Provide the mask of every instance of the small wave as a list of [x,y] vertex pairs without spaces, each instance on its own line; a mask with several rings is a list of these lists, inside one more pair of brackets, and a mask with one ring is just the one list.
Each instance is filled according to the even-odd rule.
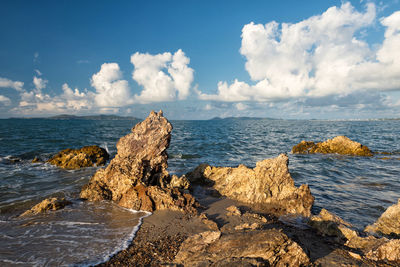
[[103,142],[101,146],[103,148],[107,151],[108,154],[110,154],[109,148],[108,147],[108,143],[107,142]]
[[201,156],[197,154],[185,154],[179,153],[177,154],[169,154],[170,158],[185,159],[190,159],[201,158]]
[[101,260],[95,262],[85,263],[79,266],[91,266],[100,264],[105,262],[109,260],[115,255],[121,251],[129,247],[130,244],[133,240],[137,231],[138,231],[142,223],[144,218],[149,216],[153,213],[146,211],[139,211],[131,209],[125,208],[122,209],[129,211],[133,213],[137,213],[142,212],[146,214],[140,218],[138,224],[133,228],[131,233],[126,240],[124,240],[120,246],[114,249],[109,255],[105,256],[103,256]]

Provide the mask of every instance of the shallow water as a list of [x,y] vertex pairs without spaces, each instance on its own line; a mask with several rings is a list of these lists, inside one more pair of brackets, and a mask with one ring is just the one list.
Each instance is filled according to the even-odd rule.
[[[36,155],[45,160],[58,151],[70,147],[75,148],[87,145],[99,145],[108,149],[113,156],[116,152],[115,145],[118,139],[129,132],[131,127],[139,121],[126,120],[82,121],[76,120],[10,119],[0,121],[0,265],[6,265],[21,262],[40,265],[79,265],[100,261],[125,244],[133,234],[141,214],[136,214],[107,203],[97,204],[76,201],[81,187],[97,169],[91,168],[75,171],[66,171],[43,163],[35,164],[29,163]],[[253,168],[257,161],[276,156],[282,153],[288,153],[290,161],[289,168],[296,185],[308,183],[315,198],[313,212],[317,213],[323,207],[337,214],[360,229],[375,221],[386,208],[396,202],[400,195],[400,121],[313,121],[257,120],[242,120],[188,121],[172,121],[174,128],[169,153],[169,171],[174,174],[184,174],[201,163],[223,166],[236,166],[242,163]],[[289,153],[293,145],[303,140],[321,141],[338,135],[344,135],[367,146],[374,151],[393,152],[393,155],[376,155],[368,158],[333,155],[293,155]],[[22,212],[48,196],[62,196],[74,201],[73,205],[63,210],[31,218],[19,219],[15,217]]]

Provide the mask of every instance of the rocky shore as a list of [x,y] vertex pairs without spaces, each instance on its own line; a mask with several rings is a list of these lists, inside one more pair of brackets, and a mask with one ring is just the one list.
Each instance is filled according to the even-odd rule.
[[[180,177],[168,174],[167,149],[171,139],[172,125],[160,112],[151,112],[146,119],[133,127],[131,132],[117,142],[117,154],[105,168],[99,169],[82,189],[80,197],[89,201],[112,201],[121,206],[130,209],[152,211],[152,215],[145,218],[131,245],[99,266],[375,266],[400,266],[400,224],[400,202],[387,210],[378,221],[361,232],[337,216],[324,209],[317,215],[310,214],[314,199],[308,184],[296,187],[288,169],[289,159],[285,154],[258,162],[253,169],[240,164],[237,168],[211,166],[204,164]],[[336,153],[355,156],[371,156],[372,152],[367,147],[342,136],[320,143],[302,142],[293,148],[292,153]],[[26,214],[63,207],[53,200],[45,202]]]

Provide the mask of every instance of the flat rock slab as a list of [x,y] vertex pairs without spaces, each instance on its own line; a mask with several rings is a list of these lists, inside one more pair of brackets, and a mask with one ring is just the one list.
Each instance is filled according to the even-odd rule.
[[[105,164],[109,158],[109,155],[105,149],[98,147],[100,146],[86,146],[79,149],[66,149],[59,152],[54,156],[47,161],[49,163],[65,169],[78,169],[86,167],[101,166]],[[32,162],[37,162],[36,160]]]
[[175,262],[187,266],[215,266],[235,264],[236,266],[243,265],[253,266],[251,264],[256,265],[269,264],[272,266],[299,266],[309,264],[309,259],[300,246],[289,238],[283,233],[275,229],[260,231],[238,232],[225,235],[218,231],[207,231],[190,237],[183,242],[180,250],[175,258]]

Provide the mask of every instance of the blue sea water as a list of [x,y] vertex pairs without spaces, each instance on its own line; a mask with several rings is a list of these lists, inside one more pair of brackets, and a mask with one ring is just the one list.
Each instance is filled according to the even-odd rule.
[[[117,139],[128,133],[138,120],[60,120],[38,119],[7,119],[0,122],[0,265],[82,265],[104,261],[110,255],[127,245],[134,234],[142,217],[147,214],[123,209],[110,203],[87,203],[77,200],[80,189],[92,176],[97,168],[90,168],[74,171],[63,170],[43,163],[30,163],[36,155],[44,161],[60,150],[67,148],[76,148],[88,145],[98,145],[107,149],[111,155],[115,155]],[[201,163],[222,166],[236,166],[242,163],[253,168],[257,161],[287,153],[289,157],[289,168],[296,185],[308,183],[315,198],[313,213],[318,213],[321,208],[325,208],[350,222],[360,230],[377,219],[386,208],[396,202],[400,195],[400,121],[390,120],[370,121],[261,120],[257,119],[228,119],[204,121],[172,121],[174,128],[169,153],[169,173],[181,175],[191,170]],[[294,155],[290,153],[292,146],[303,140],[321,141],[343,134],[365,145],[375,152],[391,152],[391,155],[376,154],[372,157],[356,157],[336,155]],[[73,205],[59,211],[30,218],[17,218],[19,214],[49,196],[63,196],[72,201]]]

